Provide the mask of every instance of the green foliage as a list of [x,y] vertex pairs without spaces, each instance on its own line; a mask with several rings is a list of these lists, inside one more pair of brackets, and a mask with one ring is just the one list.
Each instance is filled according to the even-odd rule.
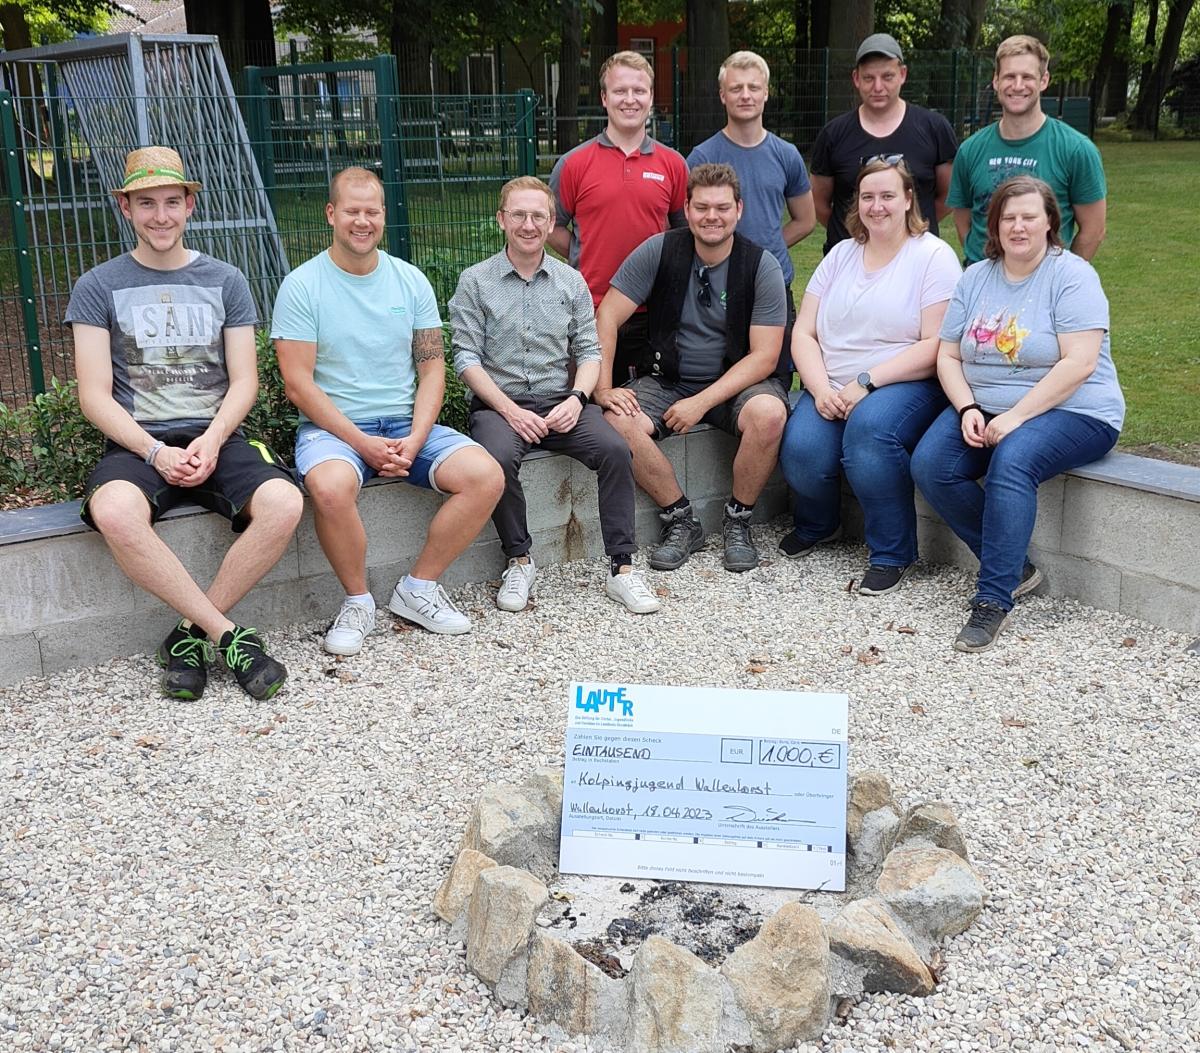
[[112,12],[110,6],[101,0],[23,0],[15,6],[21,10],[32,42],[35,46],[45,43],[56,43],[69,40],[80,33],[101,34],[105,32]]
[[293,452],[298,422],[298,413],[286,397],[275,351],[266,329],[258,329],[256,333],[256,342],[259,378],[259,391],[255,402],[241,427],[247,437],[257,439],[267,444],[276,454],[281,455],[290,462]]
[[[241,427],[247,437],[261,440],[291,463],[299,420],[297,410],[287,398],[275,351],[266,329],[259,329],[256,334],[259,381],[258,397]],[[439,417],[440,423],[463,432],[467,432],[469,395],[454,371],[450,351],[450,331],[444,328],[446,389],[442,411]],[[0,443],[4,434],[4,418],[0,414]],[[0,452],[0,483],[3,483],[3,460]]]
[[491,216],[454,227],[451,233],[451,244],[442,241],[421,250],[413,260],[432,284],[439,304],[444,308],[456,288],[459,276],[463,270],[497,252],[503,245],[503,235]]
[[451,332],[448,326],[443,326],[443,335],[445,354],[445,393],[442,410],[439,416],[439,423],[455,429],[464,434],[469,434],[469,404],[471,395],[457,375],[454,369],[451,351]]
[[23,410],[11,410],[0,402],[0,495],[7,495],[19,489],[31,487],[35,482],[29,450],[28,428]]
[[64,383],[52,377],[50,390],[37,396],[24,407],[12,411],[0,403],[0,493],[6,494],[18,489],[36,489],[52,500],[67,500],[81,495],[88,474],[103,452],[104,438],[85,418],[79,406],[75,381]]

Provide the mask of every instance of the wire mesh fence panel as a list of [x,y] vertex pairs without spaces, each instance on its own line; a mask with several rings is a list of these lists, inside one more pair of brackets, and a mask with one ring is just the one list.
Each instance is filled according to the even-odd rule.
[[188,226],[188,245],[231,262],[246,274],[261,312],[269,304],[288,264],[215,37],[121,36],[0,54],[0,76],[11,100],[5,125],[7,223],[15,251],[0,263],[0,310],[5,324],[0,369],[0,398],[15,403],[44,388],[51,377],[66,379],[72,374],[71,343],[62,320],[73,284],[85,270],[133,246],[132,233],[111,190],[122,186],[126,155],[135,146],[162,143],[180,151],[187,176],[204,184]]

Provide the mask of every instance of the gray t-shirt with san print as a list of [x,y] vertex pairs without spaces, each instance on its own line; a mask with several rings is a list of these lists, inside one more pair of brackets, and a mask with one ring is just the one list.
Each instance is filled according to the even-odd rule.
[[258,316],[245,278],[235,267],[202,253],[180,269],[164,271],[146,268],[128,252],[86,272],[74,286],[64,320],[109,330],[114,399],[142,425],[206,423],[214,417],[228,389],[223,329],[254,325]]

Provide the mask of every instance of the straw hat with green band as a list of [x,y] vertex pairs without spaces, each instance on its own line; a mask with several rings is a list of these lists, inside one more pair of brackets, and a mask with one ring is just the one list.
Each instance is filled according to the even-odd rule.
[[124,179],[121,187],[113,189],[111,193],[118,195],[155,187],[183,185],[191,194],[202,188],[200,183],[186,179],[182,160],[178,152],[168,147],[151,146],[135,149],[127,155]]

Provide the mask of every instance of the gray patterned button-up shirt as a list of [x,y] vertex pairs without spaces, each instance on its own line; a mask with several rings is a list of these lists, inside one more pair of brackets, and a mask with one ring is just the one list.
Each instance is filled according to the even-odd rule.
[[449,306],[455,368],[459,375],[472,366],[480,365],[508,397],[552,395],[568,391],[574,368],[587,361],[597,361],[601,358],[591,295],[581,273],[547,254],[531,279],[526,281],[515,269],[503,250],[462,272]]

